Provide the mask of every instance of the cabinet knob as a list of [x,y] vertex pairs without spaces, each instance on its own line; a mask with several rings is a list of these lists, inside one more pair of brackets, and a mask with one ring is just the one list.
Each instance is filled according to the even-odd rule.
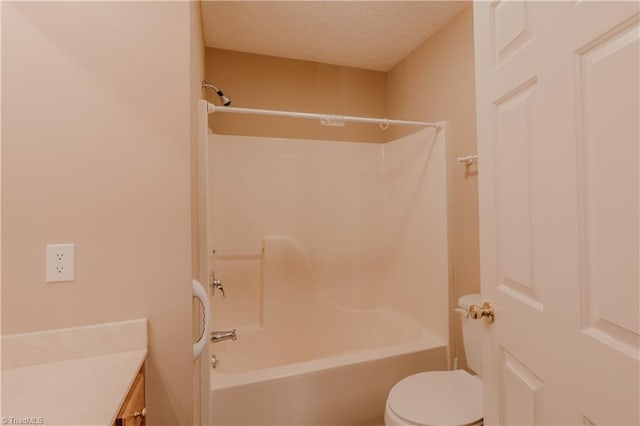
[[144,407],[141,411],[138,412],[134,412],[133,416],[137,418],[144,417],[146,416],[147,412],[146,407]]
[[145,420],[144,420],[147,413],[146,407],[143,407],[141,411],[133,412],[133,416],[137,425],[143,425],[145,424]]

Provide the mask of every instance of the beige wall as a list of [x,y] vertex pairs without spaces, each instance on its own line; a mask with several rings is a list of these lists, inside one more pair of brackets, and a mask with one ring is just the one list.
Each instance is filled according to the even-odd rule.
[[[198,102],[204,95],[201,86],[201,82],[204,78],[205,63],[202,18],[200,1],[190,1],[189,6],[190,54],[190,73],[191,111],[190,115],[191,121],[191,225],[192,277],[199,279],[200,257],[199,249],[200,239],[199,218],[198,151],[198,134],[200,122],[198,118]],[[201,375],[200,362],[194,362],[192,379],[193,389],[193,425],[201,424]],[[192,325],[193,331],[192,338],[194,342],[200,337],[201,329],[202,308],[197,300],[193,298],[192,303],[193,321]]]
[[190,53],[190,78],[191,82],[190,87],[191,101],[190,99],[191,139],[191,210],[192,250],[193,254],[192,261],[192,271],[193,277],[197,277],[200,264],[198,252],[199,241],[198,214],[199,205],[198,194],[198,126],[200,125],[198,117],[198,101],[204,98],[204,92],[201,87],[201,83],[204,79],[205,71],[205,58],[204,54],[205,50],[203,36],[201,9],[199,1],[190,1],[190,8],[189,23],[191,44]]
[[[384,117],[386,106],[386,73],[312,62],[206,48],[206,78],[232,99],[232,106],[332,114]],[[249,116],[236,114],[214,113],[210,126],[215,133],[222,134],[373,142],[383,142],[385,132],[375,125],[347,122],[345,127],[334,128],[321,126],[318,121],[277,117]],[[213,91],[207,90],[208,101],[220,105],[219,99]]]
[[[449,186],[449,231],[453,284],[450,294],[450,312],[452,348],[452,356],[457,356],[464,362],[464,356],[461,345],[460,320],[453,315],[453,309],[460,295],[480,291],[479,272],[477,170],[476,164],[469,169],[456,162],[456,157],[476,153],[475,98],[473,28],[473,9],[469,6],[455,18],[422,44],[388,73],[387,114],[390,118],[436,121],[445,120],[449,122],[448,154]],[[389,139],[410,132],[408,128],[393,127],[388,134]]]
[[[192,424],[191,296],[190,171],[190,64],[189,3],[174,2],[76,2],[2,3],[2,108],[2,263],[2,334],[8,334],[145,317],[149,319],[149,354],[146,371],[149,424]],[[67,283],[45,284],[45,244],[76,242],[76,281]]]

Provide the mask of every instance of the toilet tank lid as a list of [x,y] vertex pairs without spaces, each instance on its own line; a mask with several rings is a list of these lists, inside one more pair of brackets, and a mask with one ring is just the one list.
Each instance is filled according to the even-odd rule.
[[462,308],[468,310],[471,305],[473,304],[481,306],[483,303],[483,299],[481,294],[468,294],[461,296],[458,300],[458,305]]

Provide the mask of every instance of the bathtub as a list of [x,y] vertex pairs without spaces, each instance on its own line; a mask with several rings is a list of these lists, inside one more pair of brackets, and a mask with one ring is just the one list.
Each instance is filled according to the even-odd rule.
[[[392,386],[402,378],[421,371],[446,369],[446,342],[430,334],[417,323],[389,309],[360,312],[341,311],[342,327],[335,328],[335,319],[307,326],[314,332],[306,332],[305,324],[292,324],[276,333],[267,328],[238,329],[239,340],[213,344],[211,349],[221,364],[211,372],[211,417],[213,425],[315,425],[382,424],[386,397]],[[308,300],[310,311],[320,310],[317,301]]]
[[[243,258],[242,262],[255,262],[259,265],[259,298],[260,314],[256,323],[242,326],[232,311],[241,310],[243,305],[235,305],[231,292],[225,300],[218,298],[213,308],[218,315],[213,323],[224,328],[237,328],[238,340],[212,343],[210,348],[220,365],[211,371],[211,417],[213,425],[315,425],[382,424],[386,398],[392,386],[405,376],[422,371],[447,369],[447,342],[428,331],[417,321],[388,307],[365,310],[348,309],[330,298],[315,283],[303,249],[295,240],[282,236],[264,237],[260,254],[254,260]],[[218,270],[227,272],[234,283],[250,281],[248,276],[233,276],[227,263],[240,261],[225,257],[215,263]],[[243,270],[249,268],[248,264],[243,263]]]
[[[261,296],[262,313],[258,324],[237,327],[238,340],[211,344],[211,351],[219,361],[219,366],[211,371],[211,417],[213,425],[307,425],[382,424],[385,401],[390,388],[403,377],[421,371],[446,369],[447,342],[426,331],[420,323],[389,308],[369,310],[350,310],[338,305],[319,290],[313,283],[302,250],[292,239],[272,236],[263,240],[263,254],[260,258],[263,290]],[[218,311],[232,307],[219,299]]]

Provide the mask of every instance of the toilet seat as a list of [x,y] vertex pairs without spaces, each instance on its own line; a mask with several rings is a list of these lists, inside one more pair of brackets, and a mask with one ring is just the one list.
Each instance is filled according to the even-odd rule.
[[390,392],[387,401],[387,409],[395,416],[408,425],[425,426],[454,425],[463,426],[476,424],[482,420],[483,397],[482,390],[482,382],[480,378],[472,375],[463,370],[455,370],[453,371],[438,371],[421,373],[406,377],[395,385]]

